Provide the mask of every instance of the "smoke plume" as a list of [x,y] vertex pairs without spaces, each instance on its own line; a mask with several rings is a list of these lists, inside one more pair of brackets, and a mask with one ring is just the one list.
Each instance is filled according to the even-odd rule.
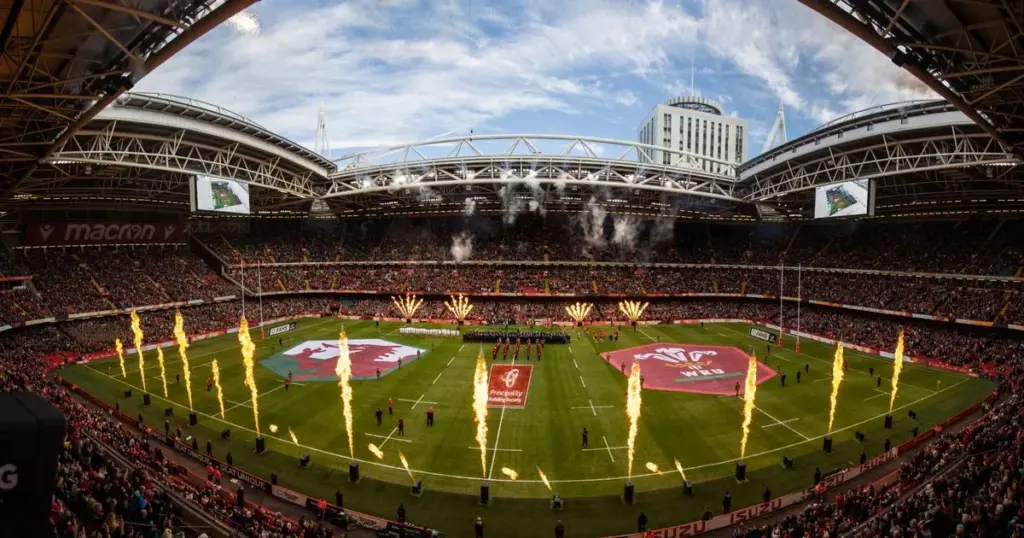
[[463,232],[458,235],[453,237],[453,243],[450,250],[453,258],[456,262],[461,262],[470,258],[472,254],[472,249],[473,235]]

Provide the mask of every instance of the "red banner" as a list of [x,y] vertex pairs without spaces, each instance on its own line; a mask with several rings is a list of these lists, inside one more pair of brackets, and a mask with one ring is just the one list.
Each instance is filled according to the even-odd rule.
[[532,371],[532,366],[528,365],[495,364],[491,366],[488,383],[488,407],[506,407],[523,408],[526,404]]
[[32,223],[26,224],[24,244],[30,246],[87,245],[112,244],[140,244],[179,243],[183,241],[185,223],[95,222],[70,222]]

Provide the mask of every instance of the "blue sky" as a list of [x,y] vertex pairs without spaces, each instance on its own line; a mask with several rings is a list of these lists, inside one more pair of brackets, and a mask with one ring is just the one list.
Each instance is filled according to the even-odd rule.
[[425,139],[445,134],[492,133],[563,133],[631,140],[654,105],[670,97],[689,94],[691,57],[695,66],[695,93],[720,102],[726,112],[749,120],[752,154],[759,151],[781,101],[785,103],[790,139],[825,121],[872,105],[934,96],[918,81],[871,48],[794,0],[704,0],[680,1],[602,0],[264,0],[203,38],[142,80],[135,90],[191,96],[233,110],[282,135],[312,148],[319,101],[324,103],[332,152],[335,158],[351,150]]

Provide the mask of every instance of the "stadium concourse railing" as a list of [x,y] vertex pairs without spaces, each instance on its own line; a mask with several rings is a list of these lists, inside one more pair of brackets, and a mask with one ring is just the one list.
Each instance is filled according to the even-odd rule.
[[[864,463],[834,472],[825,477],[822,484],[809,487],[769,501],[742,508],[706,521],[697,521],[658,530],[614,536],[609,538],[667,538],[696,535],[750,521],[813,498],[822,493],[818,488],[831,489],[841,485],[904,454],[909,450],[933,438],[936,434],[976,412],[983,403],[973,405],[940,424]],[[214,467],[245,484],[264,490],[279,498],[315,512],[320,500],[283,487],[212,458],[171,437],[152,430],[128,415],[115,412],[121,420],[140,429],[153,438],[206,465]],[[777,326],[745,319],[723,318],[675,320],[671,324],[724,323],[746,323],[829,344],[837,344],[836,340],[800,331],[785,330]],[[356,524],[372,530],[395,528],[401,524],[373,516],[360,513],[328,503],[328,515],[343,514]],[[974,377],[979,375],[975,372],[932,359],[908,358],[904,360],[962,373]],[[66,380],[61,382],[96,405],[112,411],[107,404]],[[867,353],[893,358],[890,352],[853,344],[841,343],[845,347]],[[195,336],[195,341],[237,332],[237,327]],[[80,363],[112,356],[114,352],[101,352],[82,357]],[[311,316],[301,315],[271,319],[265,322],[265,326]],[[148,345],[144,350],[173,345],[173,340]],[[358,316],[336,316],[340,319],[358,320],[375,318]],[[645,321],[640,325],[654,325],[661,322]],[[893,480],[892,474],[882,480]],[[382,318],[388,320],[401,321],[397,318]],[[599,322],[592,325],[608,325]]]

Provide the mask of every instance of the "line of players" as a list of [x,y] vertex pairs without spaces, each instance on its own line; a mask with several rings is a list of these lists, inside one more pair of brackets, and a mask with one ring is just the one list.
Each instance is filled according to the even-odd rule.
[[[502,359],[507,359],[511,345],[511,338],[507,336],[504,340],[500,338],[495,344],[492,349],[492,360],[496,360],[500,349],[502,353]],[[538,362],[542,360],[542,356],[544,345],[544,340],[540,339],[534,344],[532,339],[527,339],[525,344],[526,356],[526,360],[529,361],[531,357],[531,348],[535,349]],[[518,360],[522,343],[520,338],[516,337],[513,355],[513,360]]]

